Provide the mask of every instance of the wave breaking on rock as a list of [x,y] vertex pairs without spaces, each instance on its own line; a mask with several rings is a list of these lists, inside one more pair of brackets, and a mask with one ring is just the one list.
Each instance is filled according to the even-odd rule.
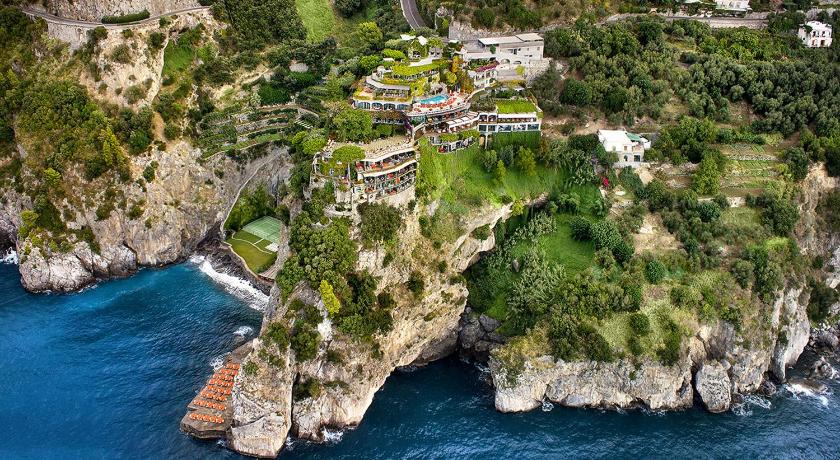
[[221,286],[228,292],[246,301],[250,307],[260,311],[264,311],[269,301],[269,296],[265,294],[248,281],[244,279],[216,270],[205,256],[195,255],[189,258],[189,262],[197,266],[199,270]]

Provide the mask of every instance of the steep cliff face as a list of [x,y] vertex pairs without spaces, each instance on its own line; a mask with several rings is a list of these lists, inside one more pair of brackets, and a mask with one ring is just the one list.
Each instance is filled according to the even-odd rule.
[[[324,427],[344,427],[358,424],[381,386],[395,368],[415,364],[423,364],[451,353],[456,347],[459,320],[467,299],[466,286],[432,269],[430,261],[443,258],[453,270],[462,271],[481,252],[491,249],[495,243],[492,237],[482,241],[469,236],[474,229],[510,216],[510,206],[484,209],[464,224],[464,234],[454,242],[434,251],[421,235],[417,215],[409,216],[401,233],[395,260],[383,267],[384,249],[370,249],[361,251],[357,269],[369,271],[380,280],[379,289],[390,289],[398,305],[393,311],[393,330],[377,339],[377,352],[372,351],[370,344],[363,344],[334,330],[327,317],[317,293],[301,284],[287,302],[267,314],[262,333],[247,361],[255,363],[257,371],[243,376],[233,399],[237,415],[229,434],[231,448],[248,455],[271,456],[278,453],[289,430],[301,438],[322,440]],[[285,315],[289,304],[295,297],[320,308],[324,319],[317,329],[324,339],[315,358],[305,362],[296,362],[294,356],[286,355],[283,363],[270,364],[267,353],[260,353],[261,347],[271,347],[266,331],[270,324],[280,321],[288,327],[291,320]],[[417,300],[402,286],[413,270],[421,270],[426,277],[425,295]],[[287,397],[296,385],[313,380],[321,382],[321,391],[315,396],[303,396],[290,401]]]
[[72,1],[62,0],[46,0],[42,2],[33,2],[31,6],[35,8],[42,9],[52,14],[63,18],[94,22],[98,22],[105,16],[117,16],[140,12],[147,9],[152,16],[164,14],[190,8],[200,7],[197,0],[76,0]]
[[495,408],[502,412],[516,412],[532,410],[540,406],[545,399],[570,407],[625,408],[642,406],[657,410],[686,408],[692,404],[691,363],[687,358],[674,366],[666,366],[649,361],[636,364],[624,359],[611,363],[555,361],[551,356],[545,355],[525,359],[518,369],[513,369],[497,354],[492,354],[489,363],[495,389]]
[[[200,242],[216,229],[233,202],[240,185],[257,175],[257,181],[270,177],[287,175],[291,165],[284,149],[273,149],[269,155],[241,168],[231,161],[222,158],[207,164],[197,162],[201,152],[185,142],[178,142],[165,152],[156,150],[146,157],[133,159],[132,176],[139,177],[147,165],[157,162],[156,178],[144,185],[132,182],[121,189],[126,203],[139,205],[131,215],[131,204],[124,209],[117,206],[106,219],[99,219],[96,214],[97,205],[106,198],[100,193],[90,198],[88,206],[74,207],[75,218],[65,223],[69,229],[90,228],[97,244],[95,248],[85,241],[76,241],[69,251],[56,250],[46,245],[33,244],[29,239],[15,241],[20,260],[21,282],[30,291],[74,291],[99,279],[132,274],[140,266],[156,266],[175,262],[189,255]],[[17,235],[22,210],[31,209],[30,199],[10,192],[0,210],[0,221],[8,234]]]
[[695,387],[705,404],[715,412],[726,410],[733,394],[745,394],[757,391],[770,371],[779,380],[785,380],[786,368],[795,364],[808,341],[809,327],[806,313],[808,296],[801,287],[791,287],[781,293],[768,312],[773,318],[771,327],[757,337],[746,340],[727,323],[721,322],[701,327],[695,336],[686,341],[679,362],[672,366],[666,366],[648,358],[636,363],[626,358],[609,363],[585,361],[568,362],[553,359],[546,350],[514,345],[492,351],[489,363],[495,389],[495,407],[502,412],[532,411],[546,399],[565,406],[577,407],[624,408],[646,407],[655,410],[673,410],[691,407]]

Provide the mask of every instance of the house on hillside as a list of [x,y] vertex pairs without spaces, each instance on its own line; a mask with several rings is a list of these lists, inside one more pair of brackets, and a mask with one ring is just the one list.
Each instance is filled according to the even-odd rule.
[[745,12],[751,10],[749,0],[715,0],[716,9],[721,10],[736,12]]
[[816,21],[808,21],[798,29],[798,36],[805,46],[810,48],[823,47],[830,47],[833,39],[832,34],[832,29],[831,25]]
[[544,42],[543,37],[536,33],[526,33],[511,36],[479,38],[478,43],[482,51],[489,51],[493,53],[508,53],[530,59],[543,59]]
[[635,168],[640,166],[644,161],[644,152],[651,148],[651,142],[647,139],[639,135],[627,132],[626,130],[598,130],[598,140],[607,152],[615,152],[618,157],[618,162],[614,165],[620,168],[628,166]]

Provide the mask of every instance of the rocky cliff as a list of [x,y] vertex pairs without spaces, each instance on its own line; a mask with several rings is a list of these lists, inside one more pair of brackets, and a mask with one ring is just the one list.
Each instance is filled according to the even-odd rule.
[[[68,206],[76,217],[64,223],[72,230],[90,228],[97,244],[94,248],[88,241],[75,241],[69,250],[61,250],[15,238],[15,245],[20,258],[21,282],[29,291],[71,291],[79,289],[100,279],[130,275],[141,266],[157,266],[175,262],[187,257],[201,241],[218,228],[219,223],[233,204],[240,186],[256,175],[257,182],[269,177],[287,175],[290,167],[285,149],[274,148],[267,156],[242,167],[222,157],[205,164],[198,162],[201,152],[183,141],[170,146],[167,151],[153,150],[149,156],[133,158],[132,176],[139,177],[147,165],[157,162],[155,179],[142,185],[136,182],[128,184],[121,190],[125,203],[143,204],[131,214],[131,206],[116,207],[105,220],[97,217],[96,204],[106,199],[104,190],[89,199],[91,206]],[[7,235],[15,236],[20,225],[21,211],[31,208],[30,198],[7,190],[5,201],[0,206],[0,229]]]
[[[367,270],[380,279],[379,290],[390,289],[398,305],[393,311],[393,330],[375,340],[378,345],[373,352],[370,344],[364,344],[334,331],[317,293],[301,284],[284,304],[280,302],[275,291],[272,304],[278,306],[267,313],[260,338],[254,340],[254,350],[245,361],[255,364],[254,372],[241,374],[233,399],[235,417],[228,435],[230,446],[240,453],[271,458],[278,453],[290,431],[301,438],[323,440],[323,428],[352,426],[359,423],[376,393],[396,367],[425,363],[451,353],[456,347],[459,320],[467,299],[467,290],[463,284],[451,278],[451,273],[440,273],[431,267],[432,261],[442,257],[455,272],[463,271],[481,252],[491,249],[495,243],[493,236],[481,241],[470,236],[474,229],[487,224],[493,225],[510,214],[509,206],[489,208],[476,213],[463,227],[463,236],[435,251],[421,235],[416,214],[405,219],[405,227],[401,230],[397,258],[384,267],[385,249],[377,248],[361,251],[357,269]],[[280,322],[289,328],[291,320],[285,313],[294,298],[319,307],[324,319],[317,329],[323,338],[316,358],[298,363],[292,353],[271,357],[272,345],[267,332],[273,323]],[[403,286],[412,270],[421,270],[426,276],[425,296],[416,300]],[[309,381],[320,381],[321,389],[317,396],[292,397],[295,388]]]
[[62,0],[45,0],[41,2],[33,2],[31,7],[44,10],[56,16],[63,18],[94,22],[98,22],[105,16],[117,16],[140,12],[146,10],[153,16],[160,15],[185,9],[198,7],[201,5],[195,0],[76,0],[72,1]]
[[492,352],[489,362],[495,390],[495,407],[501,412],[515,412],[531,410],[540,406],[544,399],[569,407],[593,407],[610,409],[643,407],[655,410],[676,410],[692,407],[695,389],[710,411],[721,412],[728,409],[733,395],[757,392],[769,372],[780,381],[785,379],[787,367],[794,365],[808,341],[809,327],[806,313],[808,296],[801,287],[790,287],[782,292],[766,313],[772,318],[770,327],[757,337],[743,338],[730,324],[721,321],[714,324],[701,326],[698,332],[685,342],[679,362],[672,366],[666,366],[649,358],[636,362],[630,359],[621,359],[608,363],[585,361],[567,362],[555,359],[544,349],[516,342]]

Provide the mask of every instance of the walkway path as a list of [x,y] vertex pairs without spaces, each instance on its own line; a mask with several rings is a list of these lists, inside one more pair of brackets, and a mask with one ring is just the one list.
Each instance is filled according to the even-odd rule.
[[416,0],[400,0],[402,10],[404,16],[412,29],[416,29],[424,27],[427,27],[417,7]]
[[205,7],[194,7],[181,9],[161,14],[155,15],[143,20],[129,23],[119,24],[105,24],[100,21],[87,21],[64,18],[51,14],[47,12],[26,7],[22,7],[21,11],[31,17],[43,18],[48,23],[92,29],[100,26],[109,29],[123,29],[137,27],[157,22],[163,17],[179,14],[191,13],[196,12],[209,11],[211,7]]

